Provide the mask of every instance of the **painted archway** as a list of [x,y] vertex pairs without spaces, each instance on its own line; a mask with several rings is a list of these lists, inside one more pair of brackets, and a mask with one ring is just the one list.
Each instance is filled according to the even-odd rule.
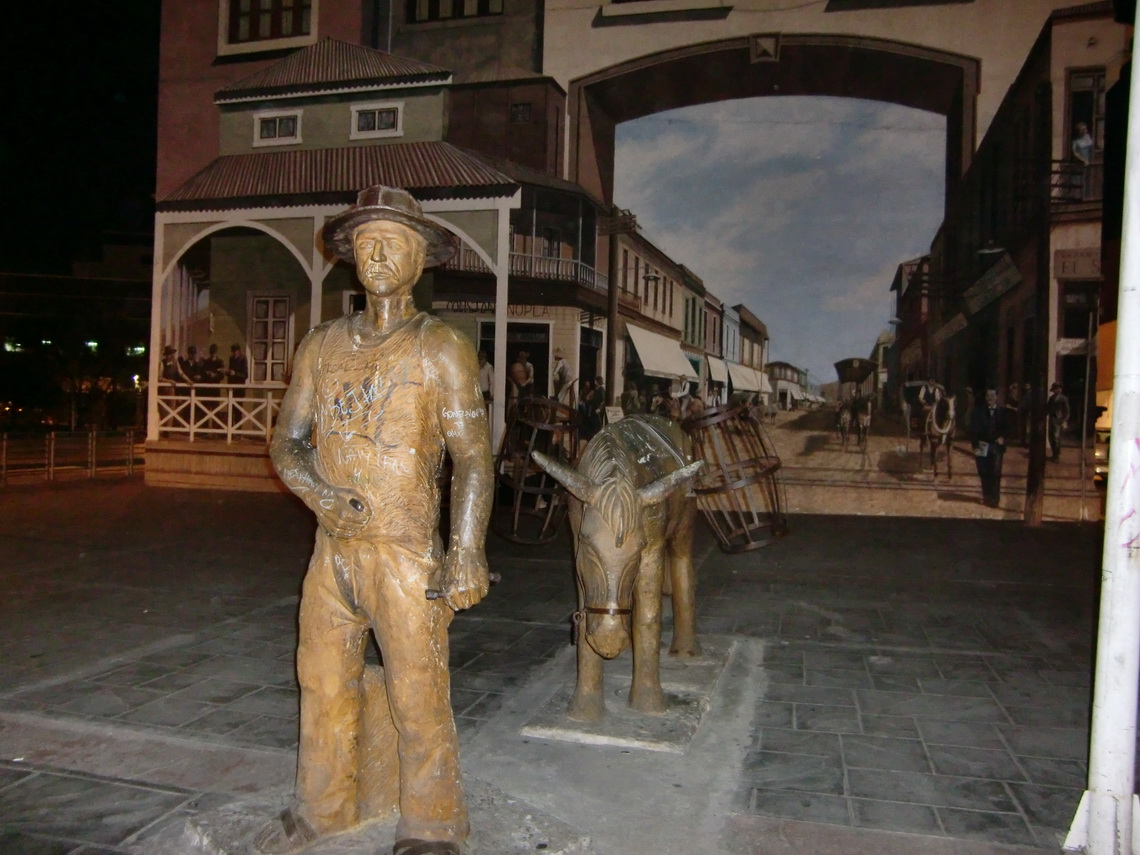
[[668,110],[717,101],[765,96],[818,95],[883,101],[944,115],[947,119],[946,178],[948,185],[963,174],[973,155],[980,65],[978,59],[901,42],[867,37],[820,34],[772,34],[732,38],[661,51],[623,62],[572,81],[569,88],[569,177],[608,202],[612,202],[615,128],[619,123]]

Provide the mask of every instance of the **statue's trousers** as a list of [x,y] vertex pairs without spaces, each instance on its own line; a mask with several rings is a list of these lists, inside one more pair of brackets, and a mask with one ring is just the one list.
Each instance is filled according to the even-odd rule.
[[[362,766],[391,767],[395,764],[374,761],[390,751],[394,727],[400,780],[389,782],[393,798],[398,791],[400,817],[395,836],[462,841],[468,833],[468,820],[460,782],[457,735],[450,703],[447,628],[453,614],[442,600],[426,600],[425,589],[439,587],[440,564],[430,548],[418,551],[390,543],[337,539],[318,529],[315,549],[303,587],[297,667],[301,691],[301,712],[297,794],[304,816],[322,833],[336,831],[367,819],[377,800],[375,792],[366,793]],[[381,648],[384,691],[365,693],[364,652],[370,627]],[[377,726],[376,720],[390,716],[392,727]],[[366,694],[370,703],[387,708],[364,710]],[[371,782],[373,791],[384,783]]]

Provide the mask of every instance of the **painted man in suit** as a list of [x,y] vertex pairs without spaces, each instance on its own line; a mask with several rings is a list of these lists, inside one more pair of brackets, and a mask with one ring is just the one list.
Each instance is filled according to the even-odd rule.
[[997,508],[1000,503],[1000,484],[1003,462],[1009,431],[1009,420],[1006,408],[998,406],[996,389],[987,389],[983,400],[970,412],[969,425],[969,435],[981,484],[984,504],[988,507]]

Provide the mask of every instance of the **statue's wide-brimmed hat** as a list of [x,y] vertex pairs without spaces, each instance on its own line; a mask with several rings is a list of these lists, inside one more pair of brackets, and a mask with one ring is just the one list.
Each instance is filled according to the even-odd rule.
[[421,234],[426,241],[425,268],[445,263],[456,252],[457,244],[455,236],[444,227],[424,217],[420,203],[406,190],[375,184],[359,192],[355,205],[326,223],[322,231],[323,242],[340,258],[350,263],[354,262],[353,236],[357,227],[372,221],[390,221],[402,223]]

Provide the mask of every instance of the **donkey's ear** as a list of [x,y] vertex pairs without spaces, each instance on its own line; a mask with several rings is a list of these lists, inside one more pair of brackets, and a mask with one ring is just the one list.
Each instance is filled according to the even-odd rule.
[[540,467],[561,484],[573,495],[584,503],[590,503],[596,494],[597,486],[575,469],[534,450],[530,455]]
[[663,502],[673,490],[695,476],[705,462],[699,460],[693,463],[662,477],[638,490],[638,495],[644,505],[648,506]]

